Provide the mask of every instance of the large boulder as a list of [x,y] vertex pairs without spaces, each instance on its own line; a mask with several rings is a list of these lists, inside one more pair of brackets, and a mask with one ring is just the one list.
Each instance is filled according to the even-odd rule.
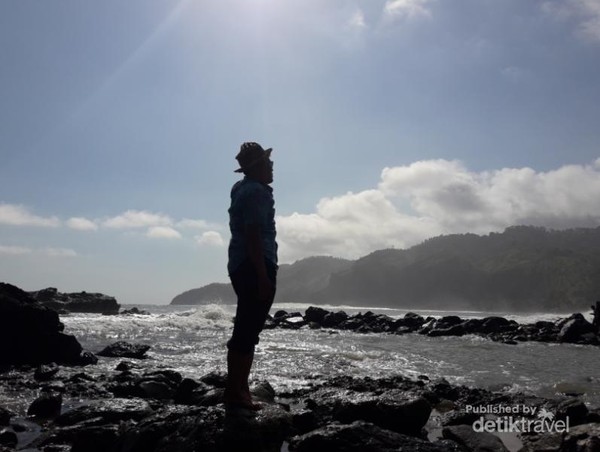
[[31,295],[15,286],[0,282],[0,364],[30,364],[34,365],[53,362],[68,364],[85,364],[82,360],[82,347],[74,336],[62,333],[64,326],[60,321],[57,312],[39,304]]
[[595,333],[595,327],[580,314],[573,314],[570,318],[563,323],[557,338],[559,342],[571,342],[569,343],[579,342],[583,340],[582,336],[591,333]]
[[302,435],[294,437],[290,440],[289,447],[290,452],[323,452],[327,451],[346,452],[395,452],[399,451],[410,452],[449,452],[462,450],[458,445],[449,441],[432,442],[380,428],[373,424],[362,421],[356,421],[349,424],[332,423]]
[[99,293],[88,293],[84,291],[76,293],[61,293],[55,288],[50,287],[39,291],[30,292],[33,298],[45,306],[60,312],[82,312],[89,313],[118,314],[120,306],[115,298]]

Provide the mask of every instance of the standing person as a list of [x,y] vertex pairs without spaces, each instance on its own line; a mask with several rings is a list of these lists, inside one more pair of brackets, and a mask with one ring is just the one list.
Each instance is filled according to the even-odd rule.
[[226,406],[257,410],[261,407],[253,402],[248,387],[248,379],[254,356],[254,350],[275,296],[277,267],[277,251],[273,189],[269,186],[273,181],[273,163],[270,159],[271,149],[264,150],[260,145],[254,142],[247,142],[242,144],[236,158],[241,166],[236,172],[244,173],[244,178],[233,185],[231,192],[231,205],[229,210],[231,237],[228,252],[228,271],[237,299],[236,315],[231,339],[227,343],[227,361],[228,375],[224,399]]

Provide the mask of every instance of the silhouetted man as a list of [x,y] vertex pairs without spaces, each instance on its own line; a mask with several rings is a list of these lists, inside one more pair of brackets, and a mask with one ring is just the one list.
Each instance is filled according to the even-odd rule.
[[255,346],[259,341],[259,334],[262,330],[275,295],[277,267],[277,251],[273,189],[269,186],[273,181],[273,164],[270,159],[271,149],[264,150],[258,143],[246,142],[241,145],[240,151],[236,157],[241,167],[235,171],[244,173],[244,178],[233,185],[231,192],[231,205],[229,210],[231,237],[228,252],[228,272],[238,300],[233,332],[227,344],[228,349],[227,358],[228,375],[225,393],[225,402],[227,407],[239,407],[254,410],[261,408],[252,401],[248,384],[248,379],[253,360]]

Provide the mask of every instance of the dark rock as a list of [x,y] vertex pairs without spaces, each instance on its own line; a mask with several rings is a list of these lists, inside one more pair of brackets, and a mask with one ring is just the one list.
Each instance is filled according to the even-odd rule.
[[0,432],[0,446],[5,446],[11,448],[15,448],[18,443],[18,438],[15,432],[7,429],[1,429]]
[[123,357],[128,358],[143,359],[146,357],[145,354],[151,347],[149,345],[137,344],[133,344],[123,341],[118,341],[106,347],[98,353],[99,356],[112,357]]
[[312,409],[321,416],[323,420],[321,424],[331,420],[335,420],[345,423],[361,420],[375,424],[382,428],[395,431],[400,433],[418,436],[429,418],[431,411],[431,406],[424,398],[415,396],[408,392],[397,389],[382,390],[359,392],[349,389],[325,389],[315,391],[311,394],[312,398],[305,401],[307,408]]
[[267,404],[254,416],[241,416],[234,412],[226,412],[222,446],[224,451],[237,451],[260,452],[267,451],[271,452],[280,451],[284,440],[291,432],[292,424],[292,415],[278,405]]
[[403,320],[403,326],[406,326],[412,329],[416,329],[420,327],[425,323],[425,319],[421,316],[417,314],[412,312],[407,312],[409,313],[406,313],[402,320]]
[[8,426],[10,422],[11,417],[13,417],[14,413],[9,410],[5,408],[0,406],[0,426]]
[[52,418],[57,416],[61,413],[62,399],[62,393],[45,392],[33,401],[29,407],[27,413],[28,415],[43,418]]
[[478,418],[479,420],[480,415],[472,412],[468,412],[461,410],[455,410],[445,413],[442,417],[442,426],[467,425],[472,425]]
[[194,379],[184,378],[178,387],[173,397],[175,403],[187,405],[200,405],[201,398],[210,390],[209,386],[202,382],[196,382]]
[[34,373],[34,378],[38,381],[46,381],[51,379],[57,374],[59,370],[59,366],[55,363],[51,363],[47,365],[42,365],[38,366]]
[[496,436],[490,433],[484,432],[475,432],[471,425],[456,425],[456,426],[443,427],[442,433],[443,437],[451,440],[463,445],[470,451],[487,452],[499,452],[508,451],[501,440]]
[[219,438],[219,431],[224,419],[222,411],[214,408],[196,407],[187,407],[179,405],[165,406],[143,419],[138,423],[133,423],[125,427],[116,447],[120,452],[180,451],[184,452],[198,450],[216,452]]
[[251,393],[254,399],[258,401],[272,404],[275,403],[275,391],[269,382],[265,380],[258,383],[251,388]]
[[76,312],[111,314],[117,314],[120,307],[115,298],[103,294],[82,292],[76,293],[59,293],[56,288],[48,288],[38,291],[30,292],[31,296],[43,305],[49,308],[57,311]]
[[139,365],[133,362],[125,361],[121,361],[115,368],[115,370],[120,371],[130,371],[134,369],[139,369],[140,367]]
[[217,372],[213,371],[201,377],[200,381],[206,384],[219,388],[225,388],[227,381],[227,377],[226,373],[222,372]]
[[78,407],[70,411],[65,412],[55,419],[56,425],[62,426],[73,425],[90,419],[101,418],[104,423],[116,423],[131,419],[138,421],[150,415],[153,411],[147,401],[140,399],[125,399],[115,398],[111,399],[95,401],[89,404]]
[[297,434],[303,434],[308,432],[314,430],[319,427],[319,420],[315,412],[311,410],[303,409],[302,410],[296,411],[292,413],[292,422],[294,430]]
[[574,426],[585,423],[587,421],[588,409],[583,401],[579,399],[574,398],[572,399],[568,399],[560,402],[556,409],[556,420],[564,420],[569,419],[569,425]]
[[284,310],[279,310],[272,316],[276,319],[283,318],[288,316],[288,313]]
[[327,310],[317,307],[310,306],[306,309],[305,313],[304,318],[307,322],[315,322],[321,324],[325,316],[328,312]]
[[26,292],[10,284],[0,283],[0,364],[30,364],[34,365],[53,362],[69,364],[81,364],[82,347],[74,336],[68,335],[62,333],[64,326],[59,320],[58,314],[54,311],[41,305]]
[[436,326],[426,334],[431,337],[442,336],[463,336],[466,332],[464,327],[462,324],[458,324],[445,328],[439,328]]
[[104,425],[100,426],[91,426],[77,429],[73,437],[71,452],[104,452],[112,450],[113,451],[119,437],[119,425]]
[[587,333],[595,333],[595,327],[582,316],[577,316],[573,315],[571,319],[567,321],[563,324],[557,337],[559,342],[568,342],[572,343],[577,342],[581,339],[581,336]]
[[164,382],[152,380],[145,381],[141,381],[138,385],[143,398],[168,399],[172,398],[175,392],[173,388]]
[[490,316],[492,317],[487,317],[481,320],[481,324],[480,331],[485,334],[503,332],[517,326],[516,322],[512,322],[503,317],[495,316]]
[[404,452],[445,452],[453,450],[446,445],[442,445],[383,429],[370,423],[362,421],[356,421],[350,424],[343,424],[333,423],[299,436],[295,436],[290,440],[289,447],[290,452],[396,452],[400,450]]
[[593,452],[600,451],[600,424],[596,423],[591,424],[587,424],[571,427],[564,437],[560,451],[563,452]]
[[136,307],[133,307],[133,308],[120,311],[119,314],[122,315],[150,315],[150,312],[145,310],[141,310]]
[[321,323],[323,327],[332,328],[337,327],[343,322],[348,319],[348,314],[343,311],[336,312],[330,312],[326,314],[323,318]]

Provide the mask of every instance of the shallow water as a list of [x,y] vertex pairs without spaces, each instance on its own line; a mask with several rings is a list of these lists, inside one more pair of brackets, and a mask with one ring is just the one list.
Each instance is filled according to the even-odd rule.
[[[311,330],[306,328],[298,330],[264,330],[256,354],[254,377],[268,379],[277,391],[305,386],[316,379],[339,375],[382,377],[397,374],[413,377],[424,374],[432,378],[443,377],[452,383],[496,389],[505,388],[511,391],[525,391],[547,397],[564,392],[584,393],[584,400],[593,406],[600,406],[600,364],[597,347],[566,344],[528,342],[511,345],[494,342],[472,335],[460,337],[429,337],[416,334],[397,335],[383,334],[363,334],[329,329]],[[152,345],[149,356],[191,378],[196,378],[211,371],[225,371],[225,344],[231,332],[234,305],[208,305],[196,307],[170,306],[139,306],[150,311],[152,315],[106,316],[95,314],[73,314],[62,317],[67,332],[75,335],[86,349],[96,352],[113,341],[122,340]],[[522,322],[557,319],[557,314],[501,315]],[[436,316],[454,314],[465,317],[485,317],[491,313],[467,312],[416,311],[422,315]],[[86,368],[88,372],[98,372],[114,368],[118,360],[102,359],[96,369]],[[277,305],[272,311],[279,309],[304,312],[307,305]],[[403,316],[406,310],[370,309],[395,317]],[[349,314],[369,309],[343,307]]]

